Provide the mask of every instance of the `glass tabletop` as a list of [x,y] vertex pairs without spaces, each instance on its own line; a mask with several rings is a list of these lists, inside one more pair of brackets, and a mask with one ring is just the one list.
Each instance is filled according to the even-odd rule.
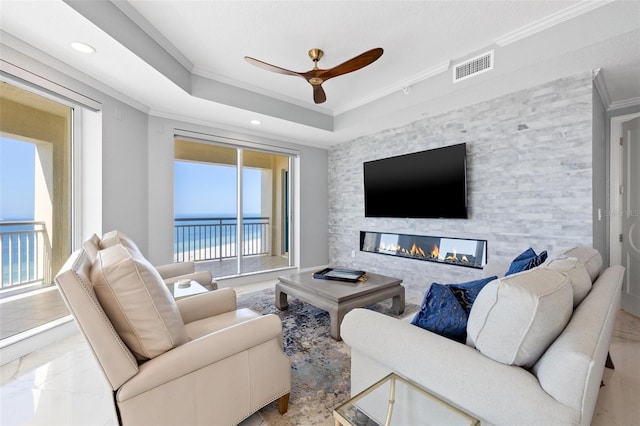
[[336,408],[333,413],[337,425],[374,426],[412,425],[479,425],[480,421],[425,390],[418,385],[394,373],[393,372],[379,381]]

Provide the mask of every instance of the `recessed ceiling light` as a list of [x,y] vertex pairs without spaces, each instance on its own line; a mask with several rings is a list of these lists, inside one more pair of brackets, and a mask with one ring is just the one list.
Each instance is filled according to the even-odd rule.
[[253,125],[257,125],[256,126],[261,124],[261,121],[256,119],[254,119],[249,122]]
[[85,43],[75,41],[70,43],[71,47],[77,51],[84,53],[90,54],[96,52],[95,48]]

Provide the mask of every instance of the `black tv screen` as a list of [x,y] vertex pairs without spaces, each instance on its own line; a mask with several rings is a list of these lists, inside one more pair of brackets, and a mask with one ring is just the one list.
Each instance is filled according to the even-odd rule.
[[363,162],[365,217],[414,218],[467,218],[466,163],[466,143],[371,161]]

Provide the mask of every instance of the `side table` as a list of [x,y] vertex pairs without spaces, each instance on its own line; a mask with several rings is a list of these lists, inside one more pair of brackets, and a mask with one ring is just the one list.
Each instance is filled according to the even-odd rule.
[[178,300],[186,297],[208,292],[209,290],[196,281],[191,279],[188,286],[182,286],[177,282],[166,284],[175,300]]
[[382,425],[386,426],[401,425],[467,425],[472,426],[481,425],[479,420],[451,405],[414,383],[394,373],[391,373],[379,381],[334,409],[333,414],[336,426],[365,426]]

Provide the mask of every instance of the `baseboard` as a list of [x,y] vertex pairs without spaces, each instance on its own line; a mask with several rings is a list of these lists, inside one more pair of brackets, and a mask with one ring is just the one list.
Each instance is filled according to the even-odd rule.
[[77,326],[71,315],[69,315],[36,328],[2,340],[0,343],[0,365],[5,365],[43,347],[56,342],[73,334],[78,332]]
[[295,274],[311,270],[317,270],[327,266],[317,266],[319,267],[304,268],[289,267],[271,271],[251,273],[237,277],[215,279],[219,288],[228,287],[235,287],[249,284],[253,284],[264,281],[274,280],[278,278],[279,276]]

